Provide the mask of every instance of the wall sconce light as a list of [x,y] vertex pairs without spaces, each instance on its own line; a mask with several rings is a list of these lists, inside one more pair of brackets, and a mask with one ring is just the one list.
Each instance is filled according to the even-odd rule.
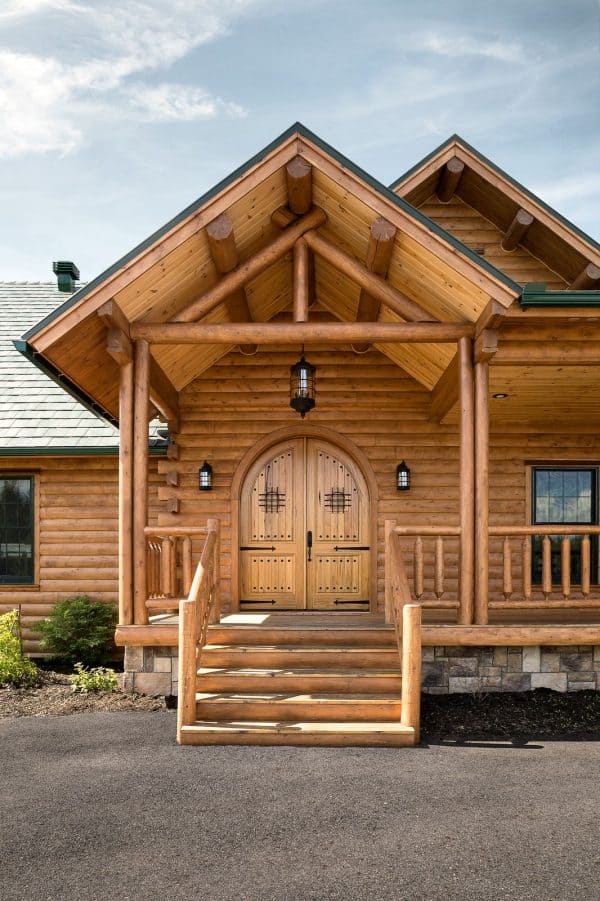
[[410,470],[403,459],[396,469],[396,486],[398,491],[406,491],[410,489]]
[[199,491],[208,491],[212,490],[213,484],[213,470],[211,465],[205,460],[202,466],[199,470]]

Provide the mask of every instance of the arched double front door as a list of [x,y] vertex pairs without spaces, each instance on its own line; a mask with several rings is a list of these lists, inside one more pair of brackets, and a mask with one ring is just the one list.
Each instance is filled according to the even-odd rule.
[[240,609],[257,609],[369,610],[370,558],[370,522],[369,495],[365,478],[353,460],[336,446],[318,438],[300,437],[289,439],[262,453],[249,469],[241,487],[240,506]]

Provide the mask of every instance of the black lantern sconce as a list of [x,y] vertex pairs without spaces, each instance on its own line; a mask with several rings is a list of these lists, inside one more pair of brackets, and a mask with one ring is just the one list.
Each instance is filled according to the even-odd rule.
[[199,470],[199,491],[211,491],[213,487],[213,470],[211,465],[205,460],[202,466]]
[[303,352],[301,359],[290,367],[290,406],[304,418],[306,414],[315,407],[315,385],[316,367],[305,360]]
[[398,491],[406,491],[410,489],[410,470],[403,459],[396,469],[396,486]]

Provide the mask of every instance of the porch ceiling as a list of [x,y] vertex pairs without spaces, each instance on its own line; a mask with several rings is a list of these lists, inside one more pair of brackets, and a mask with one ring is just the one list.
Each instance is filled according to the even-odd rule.
[[[220,281],[205,228],[224,212],[232,222],[239,267],[283,233],[271,220],[274,212],[288,203],[287,164],[298,154],[312,166],[312,202],[328,217],[318,233],[364,265],[367,259],[371,225],[381,216],[396,228],[386,282],[418,305],[432,318],[445,322],[475,322],[492,298],[507,308],[518,294],[518,287],[401,200],[334,152],[300,126],[289,132],[257,158],[167,226],[164,230],[76,295],[51,319],[26,336],[30,346],[114,416],[118,407],[118,368],[106,351],[105,329],[95,312],[108,300],[114,300],[128,322],[168,322]],[[244,286],[250,318],[258,322],[267,321],[291,307],[293,291],[292,252],[278,259]],[[313,286],[309,298],[340,320],[356,321],[361,289],[352,278],[315,253]],[[175,389],[179,391],[231,349],[227,346],[153,345],[152,354]],[[454,355],[454,345],[381,345],[377,347],[429,390],[435,385]],[[235,321],[236,317],[225,300],[198,321],[216,323]],[[385,321],[403,321],[398,314],[382,304],[378,319]]]

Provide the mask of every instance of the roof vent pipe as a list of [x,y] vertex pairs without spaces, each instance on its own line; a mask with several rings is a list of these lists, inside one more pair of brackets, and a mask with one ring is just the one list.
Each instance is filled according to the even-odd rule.
[[53,272],[57,275],[58,285],[58,291],[66,293],[72,293],[76,290],[75,283],[80,277],[80,273],[76,265],[70,261],[58,261],[53,263]]

